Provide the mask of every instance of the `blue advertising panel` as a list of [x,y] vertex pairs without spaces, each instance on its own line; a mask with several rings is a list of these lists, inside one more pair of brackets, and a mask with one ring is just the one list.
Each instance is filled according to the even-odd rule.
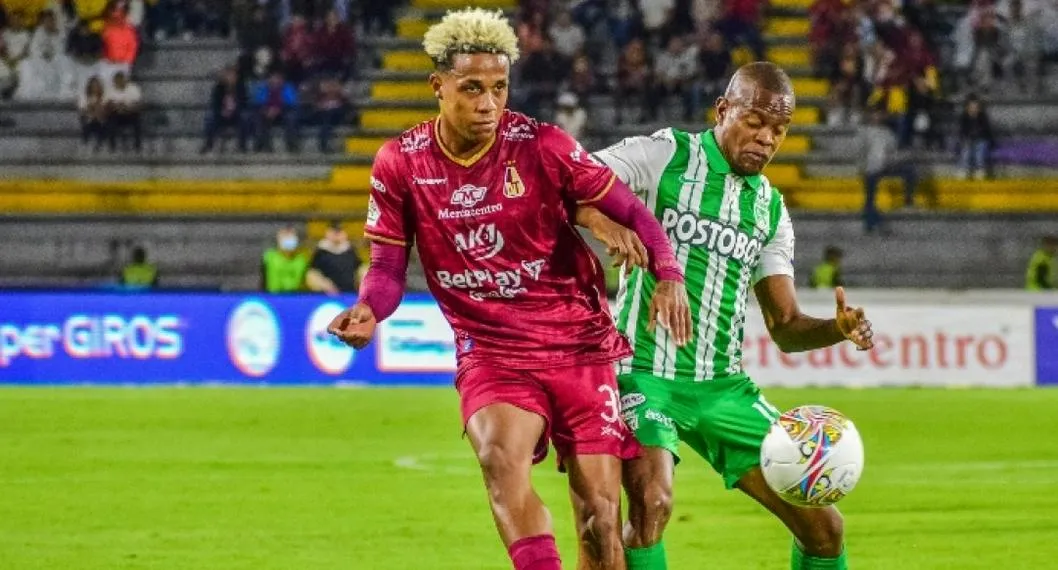
[[374,343],[357,352],[330,336],[325,329],[334,316],[355,301],[354,297],[333,298],[311,295],[159,294],[135,294],[80,292],[44,293],[0,292],[0,383],[37,384],[87,383],[213,383],[312,384],[359,383],[382,384],[450,384],[455,362],[452,332],[429,296],[410,296],[395,316],[377,329]]
[[1053,385],[1058,384],[1058,307],[1041,307],[1036,310],[1035,328],[1036,339],[1037,383],[1043,385]]

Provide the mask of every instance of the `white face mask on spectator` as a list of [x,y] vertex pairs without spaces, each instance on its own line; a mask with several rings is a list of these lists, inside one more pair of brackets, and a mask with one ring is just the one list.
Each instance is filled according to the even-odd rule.
[[298,238],[295,236],[284,236],[279,240],[278,244],[280,249],[284,251],[292,251],[296,249],[298,245]]

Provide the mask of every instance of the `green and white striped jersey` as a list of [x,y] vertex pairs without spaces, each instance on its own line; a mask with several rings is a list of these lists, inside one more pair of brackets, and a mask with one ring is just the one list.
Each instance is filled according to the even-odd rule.
[[647,136],[630,137],[595,154],[638,194],[661,222],[683,267],[693,322],[692,341],[683,347],[677,347],[663,326],[656,327],[654,333],[648,332],[649,307],[656,281],[650,273],[637,268],[622,281],[617,300],[616,317],[618,329],[628,337],[635,355],[619,363],[618,373],[640,372],[675,381],[702,381],[742,374],[742,343],[749,286],[770,275],[793,275],[794,236],[791,222],[780,192],[771,186],[765,175],[741,176],[734,173],[720,151],[712,131],[692,134],[669,128]]

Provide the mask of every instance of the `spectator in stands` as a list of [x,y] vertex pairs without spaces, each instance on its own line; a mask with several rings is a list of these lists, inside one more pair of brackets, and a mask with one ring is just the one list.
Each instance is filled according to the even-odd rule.
[[883,220],[875,202],[879,184],[884,177],[900,177],[904,183],[904,207],[913,207],[914,192],[917,182],[914,166],[900,157],[897,138],[891,129],[886,125],[887,119],[884,107],[879,106],[873,108],[870,115],[870,122],[860,128],[857,135],[860,158],[859,164],[865,190],[864,222],[867,233],[872,233],[879,229]]
[[333,150],[331,145],[334,129],[341,124],[350,108],[350,103],[343,90],[341,82],[336,77],[324,77],[319,83],[319,90],[315,104],[319,128],[318,135],[318,145],[321,153],[330,154]]
[[[722,94],[733,71],[733,62],[730,50],[725,46],[723,36],[713,30],[708,30],[701,36],[698,54],[698,65],[701,75],[700,84],[696,89],[696,95],[704,98],[706,104],[710,104]],[[701,102],[695,102],[695,110],[702,109]]]
[[264,84],[272,74],[280,71],[280,65],[275,60],[273,51],[268,46],[261,46],[253,53],[240,59],[240,81],[248,82],[251,86],[251,90],[255,91],[259,85]]
[[1058,248],[1058,236],[1053,235],[1043,237],[1038,248],[1031,257],[1026,272],[1026,288],[1031,291],[1046,291],[1058,289]]
[[17,86],[17,74],[10,64],[7,47],[1,32],[0,35],[0,100],[5,100],[11,97]]
[[282,47],[280,59],[284,67],[286,78],[296,85],[300,85],[307,77],[313,62],[313,38],[306,19],[300,15],[294,15],[283,36]]
[[282,42],[277,21],[262,5],[254,5],[250,17],[236,25],[241,48],[244,54],[255,54],[263,47],[268,48],[273,52],[278,52]]
[[529,10],[524,13],[516,27],[516,31],[519,41],[519,46],[523,54],[526,58],[542,49],[544,40],[547,36],[546,19],[546,14],[542,11],[535,11]]
[[284,126],[285,143],[288,152],[298,152],[300,144],[298,130],[299,124],[297,91],[294,85],[286,80],[281,72],[276,71],[271,74],[267,82],[260,84],[256,89],[253,100],[256,114],[257,151],[273,152],[272,127],[279,123]]
[[22,16],[10,17],[7,27],[0,31],[0,37],[6,49],[6,53],[5,58],[7,66],[16,73],[21,64],[29,55],[29,49],[32,37],[30,32],[24,24]]
[[989,0],[975,0],[974,4],[969,13],[973,44],[972,53],[969,64],[969,82],[980,90],[986,91],[990,89],[995,79],[1000,74],[1003,59],[1002,46],[1003,35],[995,9]]
[[566,10],[560,10],[547,32],[558,53],[568,59],[574,58],[583,48],[586,40],[584,32],[581,27],[573,22],[571,11]]
[[551,104],[556,98],[561,81],[568,75],[568,62],[561,57],[555,50],[549,38],[543,37],[540,41],[540,49],[532,53],[524,59],[520,73],[520,78],[522,82],[522,89],[519,93],[522,97],[521,109],[529,116],[540,118],[543,103]]
[[676,0],[639,0],[639,10],[642,16],[642,24],[645,32],[653,45],[662,45],[663,35],[675,16]]
[[842,53],[835,69],[831,75],[831,87],[829,95],[829,108],[827,116],[827,121],[830,126],[856,125],[860,123],[863,106],[870,92],[870,85],[864,74],[864,61],[856,44],[847,44],[842,48]]
[[393,16],[393,9],[395,3],[391,0],[362,0],[362,11],[364,34],[394,35],[396,32],[396,22]]
[[623,114],[626,103],[633,102],[640,110],[640,116],[649,112],[651,88],[653,81],[653,77],[645,46],[641,39],[635,39],[627,44],[619,60],[617,76],[617,91],[615,100],[616,124],[622,123]]
[[738,46],[745,45],[752,51],[756,60],[761,61],[766,59],[764,41],[760,31],[761,5],[763,0],[725,0],[725,12],[723,18],[717,23],[717,27],[727,39],[730,46]]
[[240,152],[246,152],[248,148],[247,142],[250,134],[251,124],[249,116],[249,95],[245,82],[239,81],[237,71],[233,66],[225,69],[212,89],[210,99],[210,107],[206,119],[204,137],[204,143],[200,153],[204,154],[212,151],[217,134],[225,130],[235,130],[238,137],[238,147]]
[[658,55],[655,60],[653,92],[651,115],[652,120],[656,120],[661,106],[667,107],[667,99],[672,96],[677,96],[682,102],[684,121],[690,121],[695,113],[695,98],[694,87],[697,76],[697,64],[698,54],[695,46],[686,44],[682,37],[674,36],[669,39],[667,48]]
[[356,54],[355,40],[352,29],[340,19],[337,11],[332,9],[327,14],[324,22],[316,33],[313,48],[317,71],[332,76],[336,76],[343,82],[349,79],[352,72]]
[[960,164],[962,169],[962,178],[967,179],[971,177],[980,180],[985,179],[988,175],[991,150],[994,144],[994,139],[988,114],[982,103],[975,95],[971,95],[965,102],[959,120],[959,131],[958,135],[961,154]]
[[907,96],[907,110],[901,122],[899,142],[902,149],[910,147],[916,135],[922,138],[927,149],[940,144],[937,131],[934,127],[934,107],[939,94],[939,75],[934,57],[919,30],[910,30],[907,34],[907,44],[900,58],[907,73],[907,83],[905,89]]
[[569,134],[575,139],[580,139],[584,136],[587,124],[587,114],[584,108],[580,104],[576,94],[569,92],[564,92],[558,98],[555,119],[555,123]]
[[275,245],[265,251],[262,257],[261,274],[261,289],[271,293],[290,293],[302,290],[310,262],[309,257],[306,253],[298,250],[299,242],[298,231],[292,226],[286,226],[278,230],[275,239]]
[[1016,78],[1020,89],[1024,93],[1030,90],[1038,94],[1041,88],[1040,61],[1042,54],[1042,30],[1035,17],[1025,17],[1021,0],[1011,0],[1009,4],[1009,19],[1007,25],[1008,45],[1009,49],[1006,65],[1009,75]]
[[66,30],[60,29],[56,16],[52,11],[46,10],[40,14],[37,27],[32,36],[27,57],[19,67],[19,87],[15,95],[17,99],[34,101],[57,100],[70,100],[74,98],[75,90],[71,63],[65,54]]
[[117,73],[122,73],[127,77],[131,72],[132,66],[137,56],[139,48],[139,39],[137,31],[129,22],[120,8],[115,7],[110,10],[102,35],[103,53],[100,72],[105,84],[109,89],[109,82],[116,80]]
[[642,18],[638,6],[634,0],[616,0],[616,6],[606,12],[610,32],[614,42],[618,48],[624,50],[629,43],[642,35]]
[[831,289],[840,286],[844,286],[844,281],[842,276],[841,267],[843,256],[843,252],[840,248],[833,246],[829,246],[825,248],[822,264],[821,263],[815,267],[810,278],[810,286],[814,288],[825,289]]
[[580,99],[585,100],[596,92],[596,81],[595,72],[591,62],[586,54],[580,53],[573,59],[569,76],[565,86],[565,90],[574,94]]
[[305,279],[308,289],[330,295],[336,295],[340,293],[356,293],[360,283],[362,262],[348,235],[338,221],[329,226],[324,238],[318,243]]
[[127,131],[131,131],[133,136],[135,150],[139,153],[142,149],[142,127],[141,123],[142,109],[142,92],[139,86],[129,80],[124,72],[119,71],[114,77],[114,84],[112,89],[106,91],[105,98],[107,110],[108,129],[110,148],[112,152],[116,150],[116,143],[119,135]]
[[131,261],[123,267],[120,280],[122,285],[126,287],[144,289],[158,287],[158,271],[156,265],[147,261],[147,253],[143,247],[137,246],[132,250]]
[[87,21],[79,20],[74,28],[68,36],[66,50],[71,62],[75,88],[78,93],[83,92],[89,80],[94,77],[98,78],[100,72],[99,63],[103,48],[103,44],[100,35],[92,32]]
[[95,142],[94,150],[98,151],[102,148],[103,142],[107,135],[107,106],[103,84],[99,77],[94,76],[88,80],[85,88],[78,97],[78,109],[80,120],[83,144],[88,145],[94,138]]

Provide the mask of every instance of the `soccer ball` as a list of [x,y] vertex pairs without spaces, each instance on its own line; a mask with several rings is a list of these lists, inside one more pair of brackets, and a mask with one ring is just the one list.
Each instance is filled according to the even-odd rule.
[[864,451],[861,438],[853,422],[836,410],[823,406],[809,405],[795,408],[782,414],[772,426],[761,446],[761,469],[767,484],[784,500],[795,505],[811,507],[822,507],[834,504],[847,495],[856,485],[864,468]]

